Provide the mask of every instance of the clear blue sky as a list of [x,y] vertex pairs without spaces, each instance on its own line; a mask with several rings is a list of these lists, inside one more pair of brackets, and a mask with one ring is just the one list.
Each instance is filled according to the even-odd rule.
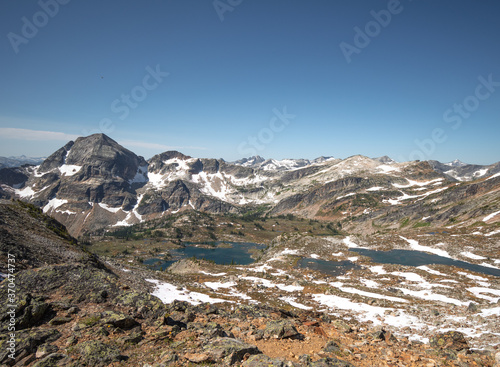
[[[398,160],[435,159],[447,162],[456,158],[471,163],[489,164],[500,160],[500,3],[496,0],[400,0],[383,1],[327,0],[210,0],[142,1],[48,0],[36,1],[3,0],[0,4],[0,155],[47,155],[77,136],[103,132],[145,158],[172,148],[193,156],[235,160],[255,153],[268,158],[314,158],[322,155],[343,158],[356,154],[371,156],[388,155]],[[287,115],[283,120],[276,118],[276,112]]]

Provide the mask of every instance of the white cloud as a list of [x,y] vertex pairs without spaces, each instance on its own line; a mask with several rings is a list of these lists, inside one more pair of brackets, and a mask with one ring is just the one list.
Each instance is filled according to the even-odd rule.
[[[76,140],[80,135],[64,133],[62,132],[48,131],[28,129],[4,127],[0,127],[0,139],[13,140],[36,141],[57,141],[68,142],[71,140]],[[185,150],[189,149],[196,150],[207,150],[203,147],[191,146],[171,146],[163,144],[149,142],[130,140],[118,140],[120,144],[129,148],[133,151],[136,148],[152,150],[158,152],[162,152],[170,150]]]
[[79,135],[63,133],[61,132],[47,131],[26,129],[16,128],[0,128],[0,138],[7,139],[25,140],[32,141],[62,141],[66,142],[77,139]]

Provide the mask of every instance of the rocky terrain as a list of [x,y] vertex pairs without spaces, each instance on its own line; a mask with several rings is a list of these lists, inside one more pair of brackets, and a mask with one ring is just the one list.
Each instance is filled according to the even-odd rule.
[[270,216],[291,214],[305,218],[339,222],[342,228],[350,232],[367,234],[399,228],[403,222],[407,226],[469,226],[488,218],[487,222],[498,222],[500,211],[500,163],[484,166],[453,162],[445,164],[435,161],[397,163],[388,157],[370,158],[358,155],[342,159],[323,157],[313,160],[297,159],[277,160],[254,157],[230,163],[220,159],[193,158],[175,151],[158,154],[147,161],[121,146],[106,135],[98,134],[71,141],[38,165],[0,169],[0,198],[18,198],[36,205],[65,225],[73,236],[88,234],[100,229],[121,226],[129,226],[181,212],[193,210],[213,214],[242,214],[254,212]]
[[[256,156],[231,163],[220,159],[194,158],[175,151],[163,152],[146,161],[101,133],[70,142],[39,164],[0,168],[0,282],[1,305],[0,364],[8,366],[139,366],[143,367],[212,365],[275,366],[500,366],[500,163],[487,166],[431,161],[398,163],[387,157],[364,157],[273,160]],[[248,265],[183,256],[178,262],[178,251],[188,247],[219,248],[228,253],[235,244],[245,242],[250,246],[254,262]],[[148,265],[147,259],[155,264],[170,261],[166,269]]]
[[[34,206],[18,202],[1,202],[0,207],[0,237],[2,264],[8,264],[8,258],[15,257],[15,330],[13,338],[7,329],[10,321],[9,278],[0,283],[1,304],[0,363],[6,366],[208,366],[497,366],[500,358],[498,351],[498,307],[494,303],[498,298],[498,277],[486,274],[480,279],[478,273],[437,265],[415,268],[385,264],[375,266],[367,259],[350,251],[366,246],[379,249],[428,247],[445,251],[452,257],[464,257],[481,263],[496,264],[498,249],[497,235],[490,236],[480,251],[464,248],[465,240],[447,233],[446,247],[436,245],[443,237],[423,236],[418,230],[407,237],[375,237],[370,244],[359,236],[312,237],[304,235],[281,235],[274,240],[258,262],[247,266],[223,266],[198,260],[187,266],[178,266],[167,272],[151,271],[124,258],[100,258],[90,253],[73,239],[63,227]],[[359,266],[355,270],[343,269],[336,275],[295,268],[299,256],[313,258],[345,257]],[[467,289],[434,288],[433,284],[446,284],[457,278]],[[466,335],[466,327],[482,326],[480,341]],[[431,294],[441,294],[440,299],[434,299],[414,289],[417,276],[422,277],[416,282]],[[417,330],[427,317],[435,323],[421,334]],[[358,295],[348,305],[344,297],[349,293]],[[462,331],[450,330],[460,323],[467,324]],[[2,274],[7,277],[10,269],[3,265]],[[12,360],[8,347],[16,349]],[[450,304],[453,295],[457,302]]]

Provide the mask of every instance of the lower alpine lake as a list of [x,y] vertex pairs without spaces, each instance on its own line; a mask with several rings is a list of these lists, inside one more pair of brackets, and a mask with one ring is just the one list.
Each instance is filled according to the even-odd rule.
[[183,243],[184,247],[170,250],[168,257],[163,259],[159,258],[150,258],[143,261],[143,265],[147,265],[156,270],[164,270],[177,261],[186,258],[192,258],[201,259],[213,262],[220,265],[248,265],[252,263],[256,260],[254,255],[266,248],[266,245],[247,242],[237,242],[217,241],[213,242],[194,243],[190,242]]
[[369,257],[374,262],[384,264],[394,264],[418,267],[419,266],[435,264],[454,266],[462,269],[469,270],[487,275],[491,275],[500,277],[500,269],[487,267],[436,255],[418,251],[395,249],[397,250],[381,251],[358,248],[351,248],[350,251],[355,252],[361,255]]
[[336,276],[344,274],[350,270],[357,269],[361,269],[361,267],[354,263],[350,261],[330,261],[313,258],[301,257],[297,263],[296,267],[300,268],[304,268],[321,272],[332,276]]

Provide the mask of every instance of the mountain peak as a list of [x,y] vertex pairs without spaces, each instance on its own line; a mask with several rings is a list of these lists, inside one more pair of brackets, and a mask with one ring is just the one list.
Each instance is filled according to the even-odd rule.
[[[71,176],[85,166],[88,168],[83,171],[86,178],[93,175],[112,176],[116,176],[128,179],[133,178],[139,166],[147,164],[143,158],[136,155],[116,142],[105,134],[95,134],[85,137],[80,137],[73,141],[69,142],[46,159],[41,165],[38,171],[44,173],[59,169],[60,173]],[[70,170],[72,174],[68,174],[67,170]]]
[[460,167],[465,166],[468,164],[464,163],[458,159],[456,159],[451,162],[447,163],[444,164],[451,167]]
[[374,158],[373,159],[378,161],[382,163],[388,164],[397,163],[396,161],[389,157],[390,156],[385,155],[385,156]]
[[248,167],[256,166],[266,161],[267,160],[258,155],[247,158],[245,158],[235,161],[234,164],[240,165]]

